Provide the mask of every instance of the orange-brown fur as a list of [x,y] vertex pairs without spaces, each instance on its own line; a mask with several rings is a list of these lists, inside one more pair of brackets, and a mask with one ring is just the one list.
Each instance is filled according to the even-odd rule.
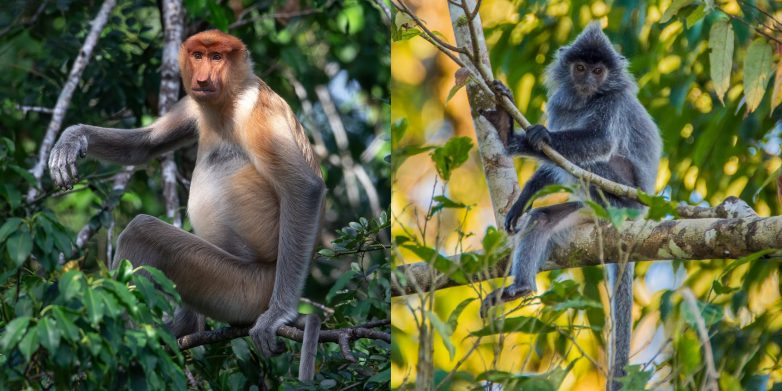
[[119,130],[80,124],[69,128],[53,151],[58,157],[51,167],[60,184],[70,185],[75,179],[69,169],[83,149],[89,155],[118,163],[137,164],[153,156],[198,139],[197,159],[191,182],[188,211],[195,236],[151,216],[140,215],[132,221],[119,237],[115,260],[128,259],[135,265],[147,264],[159,268],[175,282],[186,308],[178,314],[172,328],[179,335],[200,329],[193,311],[230,323],[255,323],[249,332],[264,354],[273,353],[276,328],[293,318],[319,229],[325,187],[318,162],[300,124],[288,104],[255,75],[245,46],[239,39],[215,30],[195,34],[182,44],[179,57],[183,83],[188,95],[165,116],[146,128]]

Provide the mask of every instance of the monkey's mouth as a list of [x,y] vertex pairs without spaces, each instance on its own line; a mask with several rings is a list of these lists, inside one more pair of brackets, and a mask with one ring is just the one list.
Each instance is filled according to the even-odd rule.
[[587,97],[592,95],[596,93],[597,92],[597,88],[593,86],[587,85],[577,85],[575,89],[578,94],[584,97]]

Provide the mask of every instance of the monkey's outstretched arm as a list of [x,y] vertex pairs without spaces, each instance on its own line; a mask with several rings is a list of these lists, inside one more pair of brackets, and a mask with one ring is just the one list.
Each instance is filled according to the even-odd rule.
[[265,177],[274,178],[271,182],[279,200],[279,238],[274,287],[272,292],[268,310],[259,317],[250,331],[253,341],[267,357],[277,352],[276,329],[295,317],[297,313],[297,305],[309,268],[309,264],[320,227],[320,218],[325,191],[325,184],[322,179],[307,162],[306,152],[311,152],[300,147],[296,141],[296,132],[303,131],[292,115],[284,116],[285,112],[281,109],[274,112],[273,118],[264,118],[267,129],[261,129],[254,135],[240,136],[248,151],[252,151],[255,166]]
[[56,185],[62,187],[70,187],[79,179],[76,164],[78,158],[89,156],[103,160],[123,164],[140,164],[155,156],[193,142],[197,141],[197,129],[194,111],[189,108],[192,103],[187,97],[176,104],[171,111],[147,127],[131,129],[118,129],[79,124],[71,126],[66,129],[53,149],[49,161],[50,173]]

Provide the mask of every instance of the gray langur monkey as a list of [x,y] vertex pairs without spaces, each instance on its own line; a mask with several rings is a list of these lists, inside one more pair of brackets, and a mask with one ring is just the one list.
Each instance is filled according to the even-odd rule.
[[[513,120],[501,109],[481,113],[497,127],[500,137],[509,154],[531,156],[541,160],[542,164],[527,183],[506,216],[505,229],[514,234],[516,244],[512,257],[513,284],[488,294],[481,309],[483,315],[494,304],[530,295],[536,291],[535,276],[555,245],[568,241],[572,226],[592,219],[580,211],[584,206],[579,200],[529,210],[528,204],[534,194],[548,185],[577,183],[575,178],[548,160],[539,149],[546,143],[574,164],[607,179],[653,193],[661,151],[661,140],[658,128],[637,98],[637,85],[627,69],[628,61],[615,50],[597,22],[592,22],[570,45],[559,48],[555,60],[546,71],[548,129],[541,125],[530,126],[524,134],[513,134]],[[612,374],[614,379],[625,374],[624,367],[628,363],[632,321],[632,303],[633,263],[609,266],[609,283],[615,286],[613,297]],[[601,204],[640,209],[644,208],[638,202],[609,194],[590,187],[588,196]],[[512,99],[509,90],[499,82],[495,82],[494,89]],[[609,390],[619,389],[618,382],[607,386]]]
[[121,164],[140,164],[160,154],[188,144],[199,143],[189,196],[188,213],[195,235],[151,216],[138,214],[118,237],[114,263],[127,258],[136,266],[150,265],[159,269],[174,282],[185,306],[177,311],[170,327],[177,337],[203,329],[203,315],[235,325],[251,325],[250,336],[263,355],[269,356],[279,352],[276,336],[279,327],[296,318],[299,299],[319,234],[325,188],[318,161],[300,123],[287,103],[252,72],[252,64],[245,46],[239,39],[214,29],[191,36],[180,47],[179,62],[186,96],[165,115],[149,126],[136,129],[113,129],[87,125],[75,125],[66,129],[51,153],[49,164],[52,179],[56,185],[70,189],[77,180],[77,158],[88,156]]

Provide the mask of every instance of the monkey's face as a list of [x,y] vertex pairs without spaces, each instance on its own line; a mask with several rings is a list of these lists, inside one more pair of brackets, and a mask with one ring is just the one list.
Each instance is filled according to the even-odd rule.
[[238,79],[246,78],[247,70],[246,50],[242,42],[234,37],[216,30],[196,34],[184,42],[180,51],[180,65],[184,87],[187,93],[198,102],[213,105],[220,105],[228,102],[230,96],[241,84]]
[[188,61],[192,72],[189,78],[185,82],[189,87],[188,93],[198,101],[219,101],[223,91],[223,82],[227,60],[226,54],[219,51],[209,50],[209,48],[203,47],[188,52]]
[[604,64],[600,63],[593,64],[579,61],[576,61],[570,64],[570,72],[574,88],[577,93],[583,97],[589,97],[598,92],[607,78],[608,70]]

